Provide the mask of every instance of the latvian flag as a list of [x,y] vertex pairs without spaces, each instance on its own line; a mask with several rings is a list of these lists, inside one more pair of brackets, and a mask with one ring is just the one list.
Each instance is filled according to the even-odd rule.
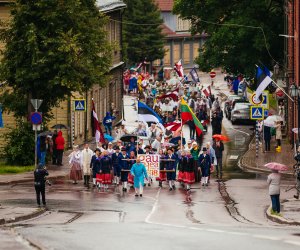
[[157,98],[157,99],[161,99],[168,98],[168,97],[173,99],[174,101],[178,101],[179,88],[175,89],[174,91],[168,92],[165,94]]
[[181,59],[177,62],[179,63],[175,63],[174,69],[177,73],[179,77],[184,77],[184,72],[182,64],[182,59]]
[[207,97],[211,95],[211,87],[209,86],[207,87],[202,90],[203,94]]
[[181,122],[177,121],[173,121],[175,122],[171,122],[164,125],[164,127],[168,130],[173,131],[177,131],[181,126]]
[[139,101],[138,102],[138,119],[139,121],[148,122],[159,123],[163,124],[163,122],[161,118],[159,116],[155,111],[145,104]]
[[105,141],[103,133],[98,120],[97,114],[95,110],[95,105],[93,99],[92,100],[92,113],[93,127],[94,129],[96,142],[99,143],[97,142],[105,143]]

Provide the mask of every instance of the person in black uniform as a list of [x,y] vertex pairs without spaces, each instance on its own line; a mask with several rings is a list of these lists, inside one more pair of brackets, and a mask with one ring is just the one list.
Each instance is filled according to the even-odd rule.
[[45,207],[46,205],[45,192],[45,188],[46,176],[50,175],[49,174],[45,167],[41,164],[40,163],[34,172],[34,184],[36,193],[36,197],[38,206],[40,206],[40,194],[42,197],[42,202]]

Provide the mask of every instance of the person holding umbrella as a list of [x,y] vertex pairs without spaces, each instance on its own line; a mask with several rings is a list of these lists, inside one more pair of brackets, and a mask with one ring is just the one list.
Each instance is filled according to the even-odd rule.
[[272,173],[268,176],[267,181],[267,182],[269,185],[269,194],[271,198],[272,206],[272,208],[271,213],[277,215],[281,214],[280,213],[280,191],[281,173],[280,175],[279,171],[285,171],[288,169],[287,166],[284,165],[279,163],[274,162],[270,162],[270,163],[265,164],[265,168],[266,167],[272,170]]
[[141,198],[143,194],[144,178],[146,178],[147,180],[148,177],[146,168],[144,164],[143,165],[138,157],[136,160],[136,163],[134,164],[133,165],[130,172],[131,174],[134,178],[134,184],[135,192],[135,196],[138,197],[138,191]]

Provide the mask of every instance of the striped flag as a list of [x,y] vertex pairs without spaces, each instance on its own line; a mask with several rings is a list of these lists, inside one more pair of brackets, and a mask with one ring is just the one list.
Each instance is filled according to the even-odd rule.
[[168,92],[165,94],[158,97],[157,99],[161,99],[168,98],[168,97],[173,99],[174,101],[178,101],[179,89],[180,88],[176,88],[176,89],[170,92]]
[[171,123],[164,124],[164,127],[168,130],[173,131],[177,131],[181,126],[181,122],[177,121],[173,121],[175,122],[169,122]]
[[179,63],[175,63],[174,69],[177,73],[179,77],[184,77],[184,72],[182,64],[182,59],[181,59],[177,62]]
[[201,123],[198,119],[197,117],[191,109],[183,98],[181,100],[181,114],[182,122],[184,123],[191,120],[194,121],[196,128],[197,135],[200,136],[202,133],[204,129]]
[[207,97],[211,95],[211,89],[209,85],[208,87],[207,87],[202,90],[203,94]]
[[257,88],[255,92],[255,98],[257,102],[259,102],[259,98],[263,92],[268,86],[272,81],[271,76],[270,78],[271,73],[270,72],[266,67],[263,71],[260,67],[257,67],[256,76],[257,84]]
[[100,126],[96,111],[95,110],[95,105],[93,99],[92,100],[92,111],[93,123],[93,127],[94,129],[96,142],[99,143],[97,142],[105,143],[104,135]]

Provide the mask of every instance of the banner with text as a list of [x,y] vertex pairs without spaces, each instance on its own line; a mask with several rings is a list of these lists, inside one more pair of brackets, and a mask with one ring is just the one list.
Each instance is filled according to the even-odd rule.
[[160,155],[156,154],[147,155],[145,154],[139,154],[138,157],[145,166],[147,170],[148,175],[152,177],[159,177],[159,173],[160,167],[159,168],[160,162]]

